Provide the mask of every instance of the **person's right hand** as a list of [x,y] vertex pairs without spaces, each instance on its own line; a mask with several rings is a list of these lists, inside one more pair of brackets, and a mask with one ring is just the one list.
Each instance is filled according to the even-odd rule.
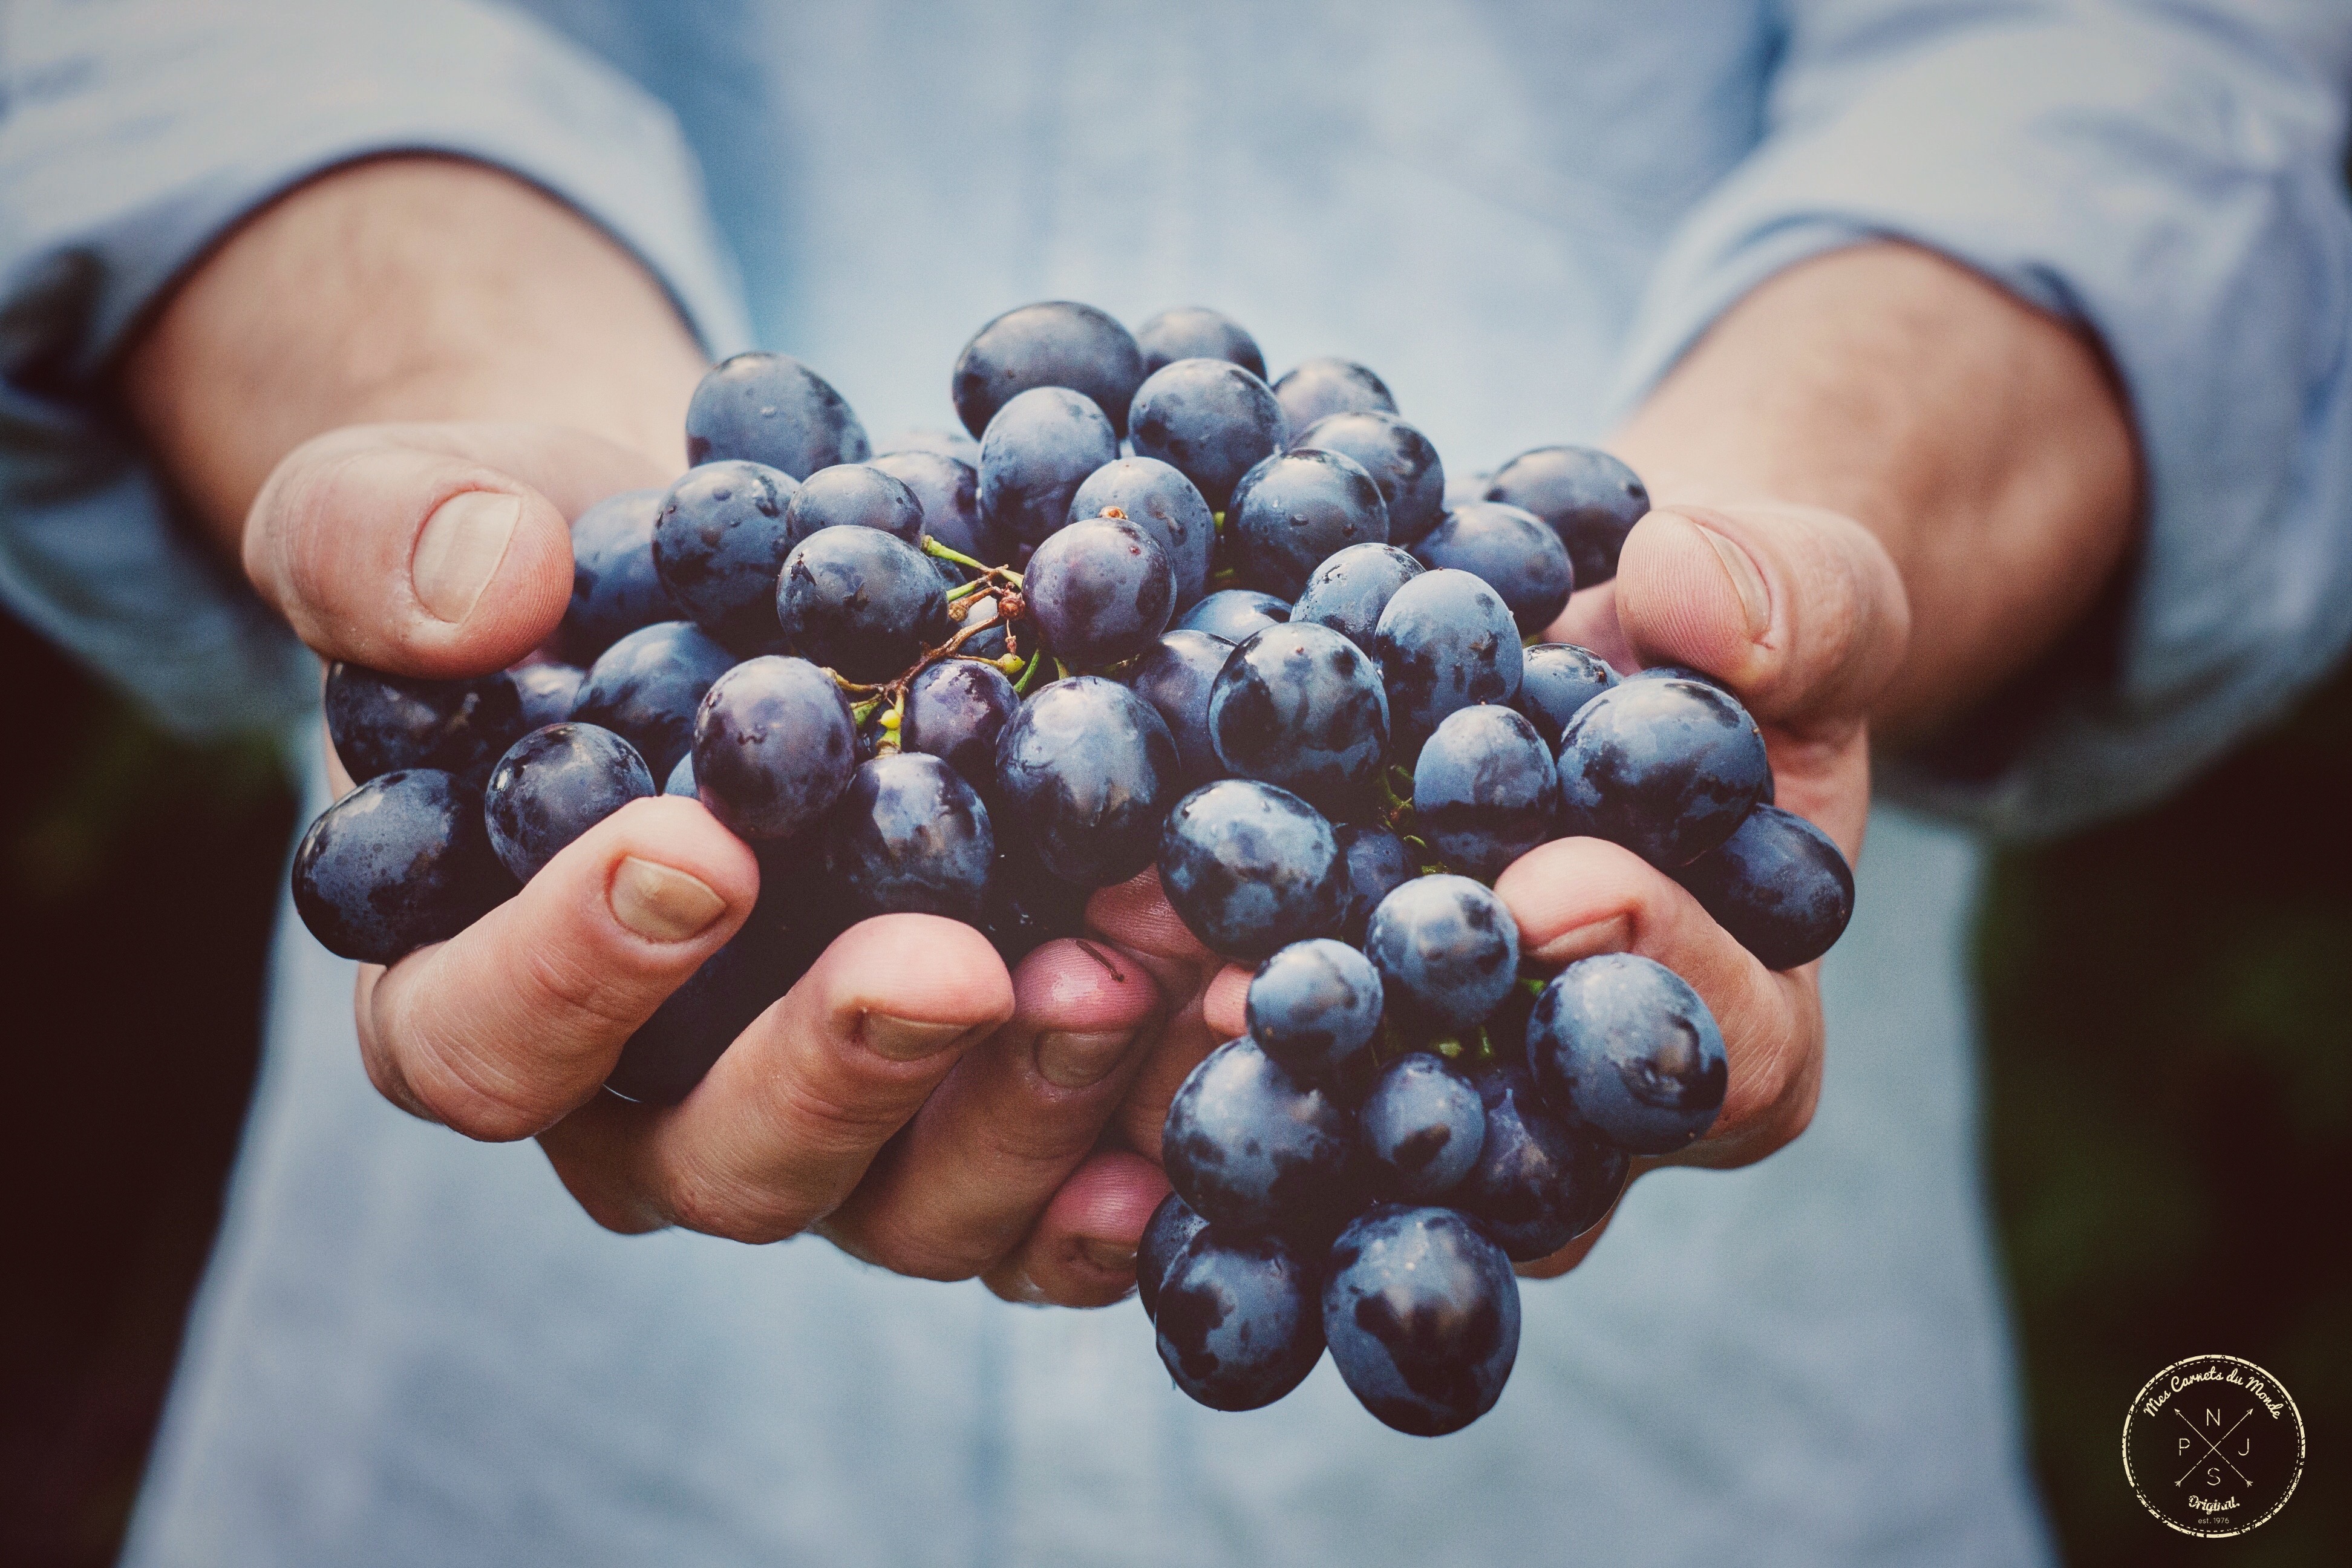
[[[1096,1304],[1129,1288],[1132,1241],[1166,1184],[1136,1155],[1097,1156],[1082,1196],[1051,1202],[1087,1155],[1163,1024],[1163,994],[1146,966],[1067,941],[1042,946],[1010,974],[980,932],[956,921],[905,913],[856,925],[732,1045],[696,1091],[671,1109],[629,1104],[600,1089],[628,1037],[744,922],[759,893],[755,857],[695,801],[661,797],[633,802],[565,848],[516,896],[454,939],[359,973],[357,1034],[371,1079],[395,1105],[480,1140],[539,1139],[570,1192],[600,1224],[626,1232],[674,1225],[745,1241],[772,1241],[814,1227],[854,1255],[900,1272],[949,1279],[987,1274],[1000,1290],[1032,1300]],[[443,679],[485,673],[521,660],[554,633],[572,581],[568,520],[604,495],[671,479],[643,454],[565,427],[473,424],[352,426],[307,441],[281,461],[254,500],[242,538],[248,576],[313,649],[391,672]]]

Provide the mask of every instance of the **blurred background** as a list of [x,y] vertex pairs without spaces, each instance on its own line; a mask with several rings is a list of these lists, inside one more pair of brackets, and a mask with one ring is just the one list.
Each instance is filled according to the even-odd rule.
[[[2078,838],[2000,857],[1980,933],[1989,1162],[2021,1331],[2035,1462],[2068,1562],[2078,1565],[2352,1563],[2352,1501],[2344,1447],[2352,1394],[2352,675],[2343,676],[2168,805]],[[294,801],[266,747],[179,745],[15,623],[0,619],[0,668],[10,672],[10,768],[0,770],[0,972],[7,1005],[12,1123],[0,1145],[18,1259],[0,1310],[0,1565],[60,1568],[110,1563],[157,1417],[183,1319],[210,1240],[254,1066],[264,946],[293,822]],[[2282,1377],[2304,1413],[2314,1465],[2284,1512],[2246,1539],[2211,1544],[2172,1534],[2143,1512],[2124,1484],[2117,1444],[2126,1405],[2146,1379],[2176,1358],[2217,1351],[2246,1357]]]

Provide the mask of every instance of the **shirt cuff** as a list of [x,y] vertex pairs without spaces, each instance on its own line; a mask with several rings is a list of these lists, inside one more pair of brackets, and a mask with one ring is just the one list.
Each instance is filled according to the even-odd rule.
[[1812,256],[1875,237],[1897,237],[1944,252],[2034,305],[2097,333],[2125,384],[2146,468],[2147,509],[2110,658],[2076,658],[2033,696],[2030,722],[1968,729],[1882,773],[1895,792],[2006,834],[2052,834],[2155,797],[2221,752],[2322,675],[2352,637],[2352,233],[2337,157],[2342,103],[2276,51],[2197,47],[2163,26],[2030,16],[1963,30],[1895,59],[1798,61],[1776,93],[1776,127],[1752,157],[1686,218],[1662,260],[1632,334],[1616,399],[1630,407],[1723,310],[1773,273]]

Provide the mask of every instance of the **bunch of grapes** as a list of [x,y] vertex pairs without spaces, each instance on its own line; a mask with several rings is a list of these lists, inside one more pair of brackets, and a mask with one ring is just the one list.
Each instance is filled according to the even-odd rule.
[[1154,867],[1170,906],[1211,952],[1254,965],[1244,1035],[1209,1054],[1171,1102],[1161,1152],[1171,1186],[1139,1251],[1139,1290],[1176,1384],[1217,1409],[1255,1409],[1289,1393],[1329,1348],[1344,1381],[1381,1422],[1418,1435],[1455,1431],[1492,1407],[1513,1365],[1520,1320],[1514,1265],[1557,1252],[1608,1213],[1635,1157],[1672,1153],[1708,1129],[1727,1088],[1723,1040],[1699,996],[1670,970],[1627,953],[1523,975],[1515,919],[1489,885],[1519,855],[1562,834],[1610,838],[1671,874],[1764,963],[1790,969],[1826,952],[1852,911],[1852,874],[1832,841],[1774,805],[1763,737],[1735,697],[1700,672],[1663,667],[1623,677],[1585,648],[1536,641],[1578,586],[1607,580],[1648,498],[1635,475],[1602,452],[1545,446],[1451,493],[1437,452],[1363,365],[1312,359],[1269,384],[1255,342],[1217,311],[1170,310],[1133,332],[1090,306],[1050,301],[1001,315],[965,345],[950,383],[964,433],[915,432],[879,456],[835,389],[790,356],[746,353],[707,374],[686,414],[691,469],[667,489],[612,496],[574,522],[574,594],[552,649],[478,680],[419,681],[338,663],[326,686],[331,737],[357,786],[310,826],[293,863],[297,910],[331,951],[379,963],[464,930],[603,817],[656,790],[695,797],[760,855],[762,893],[751,919],[628,1041],[607,1088],[637,1101],[675,1102],[849,923],[895,910],[949,916],[978,926],[1012,963],[1046,939],[1081,934],[1087,895]]

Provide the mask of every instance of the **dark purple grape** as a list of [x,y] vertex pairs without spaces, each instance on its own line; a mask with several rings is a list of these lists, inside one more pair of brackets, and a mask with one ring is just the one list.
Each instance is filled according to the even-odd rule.
[[986,445],[984,431],[992,419],[1020,395],[1038,388],[1070,389],[1095,403],[1118,435],[1125,435],[1128,408],[1144,374],[1136,340],[1120,322],[1092,306],[1068,301],[1047,301],[1019,307],[992,320],[964,346],[953,368],[950,398],[965,427]]
[[1277,951],[1258,967],[1246,992],[1246,1019],[1250,1036],[1267,1055],[1302,1081],[1334,1082],[1367,1055],[1380,1026],[1382,991],[1377,971],[1360,951],[1339,940],[1321,938],[1294,942]]
[[1274,595],[1246,589],[1226,589],[1207,595],[1184,614],[1177,624],[1180,629],[1200,630],[1236,645],[1265,626],[1286,623],[1292,606]]
[[1036,548],[1024,570],[1022,596],[1055,656],[1079,668],[1100,668],[1136,657],[1152,647],[1166,629],[1174,604],[1174,580],[1165,555],[1149,531],[1128,519],[1097,517],[1063,526]]
[[833,386],[796,360],[780,353],[748,352],[726,359],[703,376],[691,396],[686,420],[689,464],[740,459],[767,465],[797,479],[830,465],[862,461],[869,455],[868,438],[857,417]]
[[1164,896],[1186,926],[1210,950],[1228,958],[1255,962],[1295,942],[1336,933],[1345,912],[1348,881],[1332,827],[1310,805],[1289,792],[1255,781],[1227,779],[1196,789],[1178,802],[1160,838],[1158,863]]
[[1663,965],[1637,954],[1616,952],[1580,960],[1554,978],[1538,998],[1527,1026],[1527,1051],[1542,1099],[1557,1114],[1633,1154],[1666,1154],[1688,1145],[1713,1125],[1728,1085],[1723,1040],[1709,1010],[1689,984]]
[[1108,420],[1084,396],[1063,387],[1046,386],[1022,393],[1003,406],[983,433],[977,497],[987,527],[1027,551],[1067,522],[1073,496],[1087,478],[1118,456],[1118,441]]
[[926,668],[908,684],[900,742],[908,750],[942,758],[983,796],[994,788],[997,739],[1021,704],[1010,682],[1001,671],[986,663],[966,658],[945,658]]
[[1091,889],[1061,880],[1045,869],[1034,852],[1019,840],[1009,821],[992,818],[999,847],[984,896],[982,917],[977,923],[1010,969],[1045,941],[1086,934],[1085,907]]
[[1588,649],[1567,644],[1541,644],[1524,649],[1521,685],[1512,705],[1529,720],[1548,745],[1557,750],[1568,724],[1590,700],[1619,683],[1619,677],[1604,660]]
[[314,938],[337,956],[386,965],[422,946],[453,938],[515,890],[515,880],[500,867],[485,827],[480,791],[450,773],[433,769],[400,769],[373,777],[330,806],[309,826],[294,855],[291,879],[295,908]]
[[1388,510],[1390,542],[1410,546],[1437,526],[1444,513],[1445,478],[1443,464],[1433,445],[1417,429],[1387,413],[1347,412],[1322,418],[1295,436],[1289,449],[1315,448],[1345,455],[1366,469],[1377,485]]
[[995,852],[988,813],[972,786],[939,757],[911,752],[879,756],[859,766],[846,791],[825,819],[821,840],[827,879],[845,900],[846,914],[853,920],[893,912],[929,913],[977,923],[982,916],[983,896]]
[[797,487],[791,476],[774,468],[740,459],[711,462],[689,470],[666,491],[653,537],[652,556],[664,588],[689,617],[729,648],[746,654],[768,648],[776,639],[774,587],[790,546],[784,514]]
[[1348,547],[1324,560],[1310,575],[1291,610],[1291,620],[1330,626],[1368,653],[1373,650],[1379,617],[1402,585],[1423,574],[1424,567],[1407,552],[1389,543],[1364,543]]
[[857,764],[855,726],[847,704],[833,678],[804,659],[765,655],[733,667],[710,686],[695,716],[692,755],[698,798],[730,829],[747,841],[783,840],[820,818],[846,791]]
[[1294,1390],[1313,1369],[1324,1348],[1318,1272],[1287,1244],[1269,1237],[1227,1238],[1218,1226],[1195,1235],[1171,1264],[1161,1285],[1156,1321],[1158,1352],[1180,1391],[1204,1406],[1223,1411],[1252,1410],[1272,1404]]
[[485,792],[486,822],[492,848],[504,867],[519,880],[527,882],[564,847],[629,802],[656,794],[653,777],[635,748],[614,732],[593,724],[565,722],[541,728],[518,741],[494,767]]
[[1553,836],[1558,817],[1559,786],[1551,754],[1528,720],[1514,710],[1483,703],[1448,715],[1423,746],[1414,767],[1412,793],[1415,816],[1423,836],[1449,868],[1489,884],[1516,859]]
[[1578,584],[1590,587],[1614,577],[1623,538],[1651,506],[1646,489],[1630,468],[1604,452],[1566,446],[1549,446],[1523,452],[1496,472],[1484,492],[1484,499],[1520,507],[1548,522],[1568,549]]
[[1414,555],[1429,567],[1465,570],[1491,585],[1508,606],[1521,635],[1538,635],[1552,623],[1565,606],[1576,584],[1567,550],[1552,531],[1532,513],[1497,502],[1473,502],[1454,509],[1414,547]]
[[1123,686],[1100,677],[1081,676],[1050,684],[1026,700],[999,738],[996,791],[1003,814],[1049,872],[1067,882],[1091,888],[1125,880],[1150,863],[1164,816],[1181,782],[1176,749],[1166,725],[1148,703]]
[[811,968],[824,951],[832,929],[803,922],[798,916],[812,901],[763,856],[761,896],[748,921],[635,1031],[625,1047],[604,1086],[624,1099],[656,1106],[678,1103],[696,1087],[730,1045]]
[[1364,949],[1381,976],[1388,1015],[1402,1026],[1426,1033],[1446,1034],[1472,1029],[1502,1004],[1517,982],[1518,931],[1514,915],[1492,889],[1460,875],[1419,876],[1400,885],[1375,909],[1368,928]]
[[1485,1112],[1477,1088],[1435,1055],[1415,1051],[1398,1058],[1383,1069],[1359,1110],[1360,1142],[1371,1165],[1375,1188],[1401,1201],[1422,1203],[1440,1200],[1465,1176],[1476,1162],[1485,1138]]
[[569,719],[586,680],[586,671],[578,666],[551,662],[537,662],[511,667],[508,672],[514,683],[520,703],[520,720],[525,732]]
[[1487,499],[1486,492],[1493,476],[1486,472],[1466,475],[1448,473],[1444,500],[1444,507],[1448,510],[1459,505]]
[[1176,745],[1184,784],[1191,789],[1223,774],[1209,730],[1209,706],[1213,683],[1233,652],[1233,645],[1205,632],[1181,628],[1167,632],[1129,667],[1121,679],[1151,705],[1168,726]]
[[325,715],[336,754],[353,782],[362,784],[391,771],[425,768],[453,773],[478,789],[495,761],[525,731],[524,699],[512,671],[501,670],[478,678],[439,680],[394,676],[341,660],[331,665],[325,683]]
[[1347,907],[1340,933],[1345,940],[1361,944],[1372,912],[1392,889],[1418,874],[1420,868],[1407,847],[1393,832],[1377,826],[1341,825],[1335,830],[1349,882]]
[[662,792],[665,795],[698,799],[698,792],[694,777],[691,750],[681,756],[667,775]]
[[1196,358],[1175,361],[1150,375],[1137,391],[1129,420],[1135,454],[1165,461],[1186,475],[1213,510],[1225,510],[1237,480],[1259,462],[1284,448],[1288,430],[1279,404],[1260,377],[1222,358]]
[[971,463],[931,451],[905,451],[877,456],[869,465],[902,482],[921,506],[921,531],[949,548],[992,564],[1009,564],[1014,552],[1013,542],[985,525],[979,507],[976,447]]
[[1318,565],[1333,553],[1359,543],[1387,542],[1387,509],[1371,477],[1351,459],[1333,451],[1304,450],[1273,455],[1252,468],[1234,485],[1225,534],[1234,544],[1244,580],[1261,590],[1295,598]]
[[1480,702],[1508,703],[1517,695],[1524,658],[1517,626],[1506,605],[1486,583],[1465,571],[1427,571],[1399,587],[1380,616],[1371,652],[1382,666],[1397,754],[1409,763],[1429,733],[1450,713]]
[[1517,1280],[1504,1254],[1461,1215],[1447,1209],[1381,1205],[1356,1218],[1332,1247],[1321,1301],[1325,1332],[1341,1377],[1369,1412],[1392,1429],[1432,1437],[1460,1430],[1485,1414],[1497,1400],[1515,1363],[1521,1322]]
[[[1717,689],[1736,704],[1740,701],[1738,694],[1728,684],[1714,676],[1693,667],[1675,664],[1664,664],[1643,668],[1622,679],[1626,682],[1676,679],[1692,681]],[[1776,780],[1768,765],[1763,791],[1759,804],[1774,804],[1776,800]]]
[[1370,799],[1389,736],[1387,705],[1378,668],[1356,645],[1328,627],[1294,623],[1264,628],[1246,640],[1227,658],[1213,685],[1208,711],[1209,732],[1218,759],[1228,773],[1281,785],[1328,814],[1339,815]]
[[875,447],[876,458],[917,453],[935,454],[956,460],[976,470],[979,458],[979,444],[976,437],[961,429],[951,430],[935,427],[918,427],[902,430]]
[[947,641],[950,627],[942,583],[924,553],[877,529],[833,526],[821,530],[793,548],[774,591],[774,612],[786,647],[855,681],[876,682],[892,679],[914,664],[927,649]]
[[1624,681],[1587,703],[1565,730],[1559,762],[1564,832],[1612,839],[1664,869],[1684,866],[1727,839],[1768,789],[1771,774],[1761,733],[1739,703],[1716,686],[1678,679]]
[[1769,969],[1786,971],[1820,958],[1836,942],[1851,919],[1855,893],[1852,868],[1833,841],[1808,820],[1768,804],[1759,804],[1725,843],[1672,873],[1710,915]]
[[1280,1234],[1296,1237],[1327,1237],[1342,1223],[1352,1198],[1349,1116],[1328,1092],[1295,1079],[1244,1036],[1214,1048],[1181,1083],[1171,1103],[1163,1131],[1161,1162],[1177,1193],[1214,1228],[1236,1235]]
[[1627,1154],[1594,1133],[1571,1125],[1544,1107],[1523,1063],[1507,1061],[1481,1071],[1477,1079],[1486,1129],[1476,1163],[1449,1194],[1448,1203],[1476,1220],[1515,1262],[1529,1262],[1550,1256],[1601,1221],[1625,1186],[1630,1167]]
[[1068,521],[1075,523],[1115,510],[1150,533],[1167,558],[1175,582],[1175,605],[1180,610],[1197,602],[1206,590],[1216,535],[1214,518],[1195,485],[1173,467],[1152,458],[1120,458],[1097,470],[1082,483],[1073,496]]
[[788,549],[829,526],[862,526],[878,530],[912,545],[919,545],[926,526],[923,502],[905,482],[873,463],[848,463],[831,466],[810,474],[792,494],[783,511]]
[[571,531],[574,565],[572,592],[560,632],[560,643],[568,657],[587,663],[624,635],[653,623],[682,617],[684,613],[662,585],[651,554],[654,529],[662,507],[664,490],[649,489],[622,492],[593,504],[572,521]]
[[1176,307],[1151,317],[1135,332],[1146,378],[1175,361],[1192,358],[1221,359],[1234,363],[1263,381],[1266,373],[1264,358],[1253,337],[1229,317],[1206,307]]
[[1389,389],[1378,375],[1360,363],[1328,356],[1305,360],[1272,384],[1274,392],[1292,431],[1304,431],[1323,419],[1342,413],[1366,412],[1396,415],[1397,407]]
[[1137,1296],[1148,1317],[1156,1317],[1160,1289],[1171,1266],[1186,1246],[1206,1227],[1206,1223],[1171,1190],[1154,1210],[1140,1238],[1136,1257]]
[[1675,664],[1659,664],[1642,668],[1622,678],[1624,681],[1685,680],[1713,688],[1738,701],[1738,695],[1727,683],[1706,672],[1689,666]]
[[735,663],[734,657],[690,621],[656,622],[618,639],[592,667],[572,718],[609,729],[634,745],[653,773],[665,777],[691,746],[696,710],[711,684]]

